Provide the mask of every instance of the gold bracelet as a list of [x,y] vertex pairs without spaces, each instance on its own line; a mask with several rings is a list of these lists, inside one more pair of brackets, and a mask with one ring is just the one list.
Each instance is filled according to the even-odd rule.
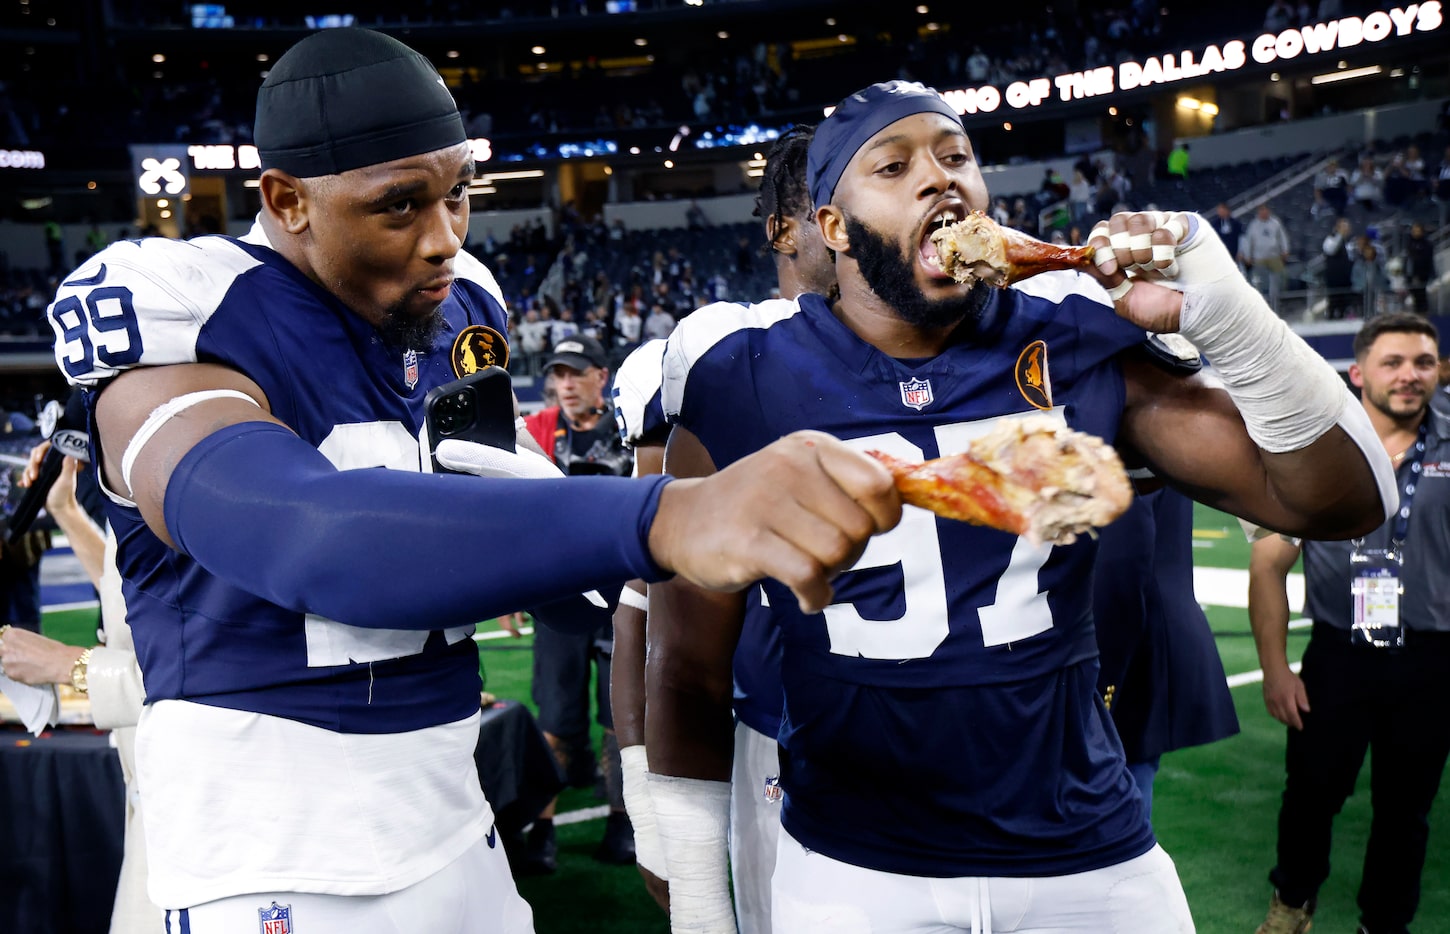
[[71,686],[76,692],[88,694],[88,665],[92,654],[93,648],[85,648],[72,666],[70,680]]

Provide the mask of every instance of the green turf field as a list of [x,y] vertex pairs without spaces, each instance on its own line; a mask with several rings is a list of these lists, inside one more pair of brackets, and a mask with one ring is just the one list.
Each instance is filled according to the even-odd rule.
[[[1200,934],[1249,934],[1262,919],[1270,895],[1266,875],[1273,862],[1276,814],[1281,787],[1284,728],[1265,713],[1257,681],[1234,689],[1242,734],[1213,745],[1166,755],[1155,789],[1154,824],[1164,846],[1176,861]],[[600,819],[559,826],[560,868],[555,876],[521,880],[520,889],[534,907],[538,934],[666,934],[668,927],[631,868],[608,866],[590,858],[604,827]],[[1357,921],[1354,899],[1369,821],[1368,770],[1336,823],[1332,875],[1321,893],[1313,934],[1353,934]],[[1450,934],[1450,781],[1446,780],[1432,817],[1430,851],[1423,877],[1423,900],[1414,929],[1417,934]],[[488,639],[479,644],[489,690],[501,697],[529,701],[530,639]],[[1196,519],[1196,563],[1201,567],[1247,569],[1248,548],[1235,521],[1201,506]],[[1210,605],[1208,615],[1229,675],[1258,668],[1244,609]],[[47,632],[69,641],[90,642],[95,623],[94,611],[71,611],[46,617]],[[601,803],[589,790],[569,790],[561,798],[560,813],[597,807]],[[1297,658],[1307,637],[1291,635],[1291,655]]]

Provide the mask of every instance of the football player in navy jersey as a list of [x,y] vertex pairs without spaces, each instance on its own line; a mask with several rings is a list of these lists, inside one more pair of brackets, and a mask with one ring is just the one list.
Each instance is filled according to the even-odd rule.
[[[49,312],[59,366],[87,392],[93,456],[102,476],[147,703],[137,727],[137,775],[148,796],[149,891],[172,931],[305,930],[312,934],[531,931],[531,913],[514,886],[473,766],[480,692],[473,622],[634,578],[656,581],[671,572],[709,587],[743,587],[769,574],[787,581],[807,609],[830,602],[832,575],[856,560],[868,538],[898,522],[901,505],[886,470],[828,435],[803,432],[711,480],[562,478],[540,458],[450,439],[436,447],[440,464],[482,476],[424,475],[423,418],[427,392],[482,365],[507,362],[505,311],[493,276],[462,250],[473,164],[459,112],[433,65],[398,41],[365,29],[319,31],[277,60],[259,94],[255,136],[262,159],[260,216],[248,236],[116,243],[66,277]],[[534,534],[540,514],[567,512],[580,528],[566,543]]]
[[[781,709],[778,632],[760,604],[759,591],[753,591],[733,664],[735,729],[730,822],[730,868],[740,934],[767,934],[770,930],[770,883],[779,825],[779,762],[776,743]],[[767,242],[772,253],[781,295],[787,299],[808,292],[827,296],[835,285],[834,267],[814,220],[806,179],[806,157],[815,127],[799,124],[780,137],[768,151],[754,214],[763,217]],[[644,814],[644,831],[635,820],[640,869],[652,894],[667,908],[666,873],[648,790],[644,732],[645,611],[642,588],[623,595],[615,617],[615,662],[611,683],[631,814]],[[626,443],[635,450],[637,474],[661,473],[668,428],[660,402],[664,339],[644,343],[623,362],[613,389],[617,420]]]
[[[664,465],[673,475],[709,476],[787,432],[809,427],[910,460],[953,454],[999,420],[1042,413],[1114,442],[1125,457],[1219,508],[1286,527],[1348,537],[1378,525],[1395,499],[1386,459],[1335,371],[1284,326],[1240,274],[1210,227],[1182,214],[1119,214],[1093,230],[1098,262],[1092,274],[1049,273],[1000,290],[979,282],[958,283],[943,272],[928,235],[987,199],[984,184],[957,113],[931,89],[898,80],[845,98],[816,131],[807,170],[818,226],[835,257],[839,296],[703,308],[682,321],[666,347],[662,403],[673,424]],[[782,932],[1008,930],[1021,932],[1192,931],[1192,920],[1172,863],[1153,837],[1099,695],[1091,610],[1092,540],[1053,546],[907,508],[896,530],[873,539],[822,613],[802,609],[771,581],[763,584],[782,643],[783,719],[779,738],[784,807],[773,885],[773,927]],[[676,931],[733,931],[723,854],[729,814],[731,662],[744,601],[675,580],[652,588],[646,719],[650,788],[670,874],[671,923]],[[1180,331],[1216,365],[1222,386],[1167,371],[1140,350],[1146,331]]]

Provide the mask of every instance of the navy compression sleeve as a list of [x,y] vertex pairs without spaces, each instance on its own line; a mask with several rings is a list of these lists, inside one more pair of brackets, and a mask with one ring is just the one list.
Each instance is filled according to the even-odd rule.
[[434,629],[466,624],[591,589],[618,586],[634,576],[658,581],[665,576],[648,553],[647,538],[665,479],[582,477],[553,480],[522,480],[422,474],[378,468],[338,471],[321,453],[281,425],[249,421],[220,430],[199,442],[173,470],[163,503],[166,526],[180,550],[221,579],[279,605],[357,626],[396,629]]

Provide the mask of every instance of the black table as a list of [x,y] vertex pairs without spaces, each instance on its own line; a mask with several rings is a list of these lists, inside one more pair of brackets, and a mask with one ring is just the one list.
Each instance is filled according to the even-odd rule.
[[[105,732],[85,729],[61,729],[35,737],[18,730],[0,730],[0,932],[21,934],[106,934],[122,857],[125,791],[118,758]],[[518,702],[502,701],[484,709],[475,759],[482,785],[496,813],[499,830],[508,836],[528,824],[562,787],[554,759],[530,711]]]

